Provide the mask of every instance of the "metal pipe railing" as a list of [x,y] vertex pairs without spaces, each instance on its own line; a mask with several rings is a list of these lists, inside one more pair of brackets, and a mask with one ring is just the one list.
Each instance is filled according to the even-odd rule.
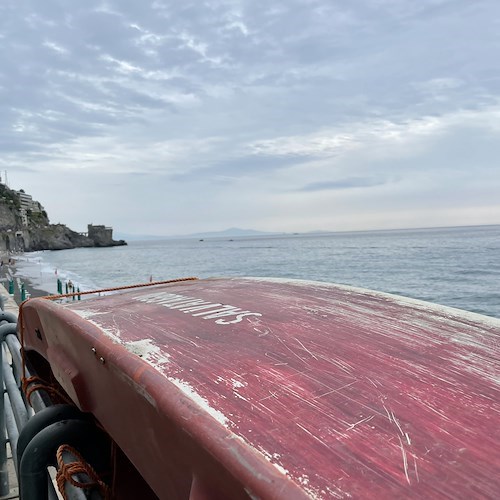
[[[90,422],[90,415],[83,414],[77,407],[71,405],[61,404],[50,406],[37,413],[31,418],[23,429],[19,437],[17,445],[17,466],[20,470],[20,463],[27,447],[34,438],[45,429],[57,422],[75,420],[81,421],[82,419]],[[84,491],[71,485],[66,485],[67,498],[71,500],[87,500],[87,496]],[[48,483],[49,489],[54,486],[50,480]],[[49,491],[49,499],[51,498]]]
[[4,395],[5,421],[8,439],[10,444],[14,465],[16,471],[16,475],[18,474],[17,451],[17,444],[19,436],[19,430],[17,426],[13,410],[9,400],[9,396],[6,392]]
[[12,360],[12,366],[15,378],[17,383],[19,387],[21,387],[22,369],[21,346],[19,341],[16,335],[6,335],[5,342],[9,350]]
[[[20,391],[21,391],[21,380],[23,368],[22,369],[21,347],[20,343],[16,335],[6,335],[5,342],[9,350],[12,360],[12,370]],[[37,391],[31,394],[30,401],[31,407],[26,401],[23,394],[23,398],[27,407],[30,418],[35,413],[53,404],[48,394],[44,391]],[[28,360],[26,360],[25,374],[28,379],[34,372]],[[35,412],[31,411],[32,408]]]
[[[3,396],[0,400],[0,433],[0,496],[9,495],[7,460],[7,443],[10,443],[14,466],[21,491],[21,499],[32,500],[42,499],[57,500],[58,496],[54,484],[49,478],[48,469],[45,469],[46,480],[38,476],[39,483],[35,484],[31,479],[21,480],[21,463],[24,451],[31,441],[40,442],[51,449],[57,442],[44,441],[43,435],[51,435],[46,430],[47,425],[43,429],[37,428],[35,422],[43,420],[43,409],[53,413],[58,411],[53,404],[49,395],[43,390],[33,392],[28,405],[21,386],[23,376],[28,377],[36,374],[27,358],[24,367],[21,352],[21,347],[17,334],[17,319],[14,314],[4,311],[5,299],[0,294],[0,386],[3,390]],[[79,425],[83,429],[88,431],[87,437],[91,438],[87,444],[85,435],[75,440],[84,448],[93,441],[102,453],[102,440],[96,437],[104,434],[92,422],[90,416],[81,413],[76,407],[66,405],[64,416],[71,419],[70,427]],[[65,486],[66,497],[70,500],[103,499],[97,490],[87,492],[67,482]],[[52,458],[47,461],[47,466],[54,462]],[[36,430],[35,434],[29,431],[29,427]],[[39,489],[40,484],[45,484],[46,488]],[[26,461],[29,468],[31,458]],[[40,475],[44,474],[42,465]]]
[[101,469],[106,466],[110,451],[110,445],[108,436],[91,422],[84,420],[60,420],[44,428],[29,441],[20,459],[19,468],[20,487],[21,497],[32,500],[44,500],[48,497],[42,493],[47,490],[48,475],[46,466],[55,465],[56,452],[60,445],[65,444],[76,447],[92,462],[97,470]]
[[23,428],[28,421],[28,411],[20,391],[15,380],[13,373],[9,364],[4,357],[2,364],[4,383],[15,418],[17,427],[19,430]]
[[[5,433],[6,426],[5,397],[1,397],[0,400],[0,480],[0,497],[9,494],[9,486],[7,462],[7,441]],[[3,342],[6,336],[16,332],[16,326],[17,318],[11,313],[0,310],[0,365],[0,388],[4,389],[3,364]]]

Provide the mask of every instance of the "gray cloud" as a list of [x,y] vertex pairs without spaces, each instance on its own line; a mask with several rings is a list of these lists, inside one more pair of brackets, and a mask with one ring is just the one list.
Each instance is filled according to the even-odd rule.
[[[9,171],[12,186],[30,191],[52,212],[64,213],[68,224],[84,226],[86,219],[98,220],[104,212],[123,231],[145,233],[138,220],[149,220],[150,232],[169,233],[243,225],[278,230],[294,230],[327,224],[324,206],[346,211],[343,229],[403,224],[399,218],[373,216],[378,205],[408,216],[408,225],[439,223],[439,214],[418,211],[419,199],[428,207],[439,197],[444,222],[460,223],[465,203],[476,216],[476,223],[500,221],[500,206],[491,193],[500,184],[494,168],[498,156],[500,75],[496,63],[499,5],[493,0],[474,2],[463,0],[364,0],[349,3],[324,0],[218,0],[173,2],[168,0],[46,1],[4,0],[0,5],[0,169]],[[178,227],[164,226],[163,212],[181,208]],[[85,198],[92,191],[92,201],[83,212],[74,202]],[[487,202],[489,212],[476,207]]]
[[333,181],[329,181],[317,182],[305,185],[299,191],[311,191],[334,190],[342,190],[356,188],[363,188],[383,185],[387,182],[382,179],[376,179],[355,177],[353,178],[346,178]]

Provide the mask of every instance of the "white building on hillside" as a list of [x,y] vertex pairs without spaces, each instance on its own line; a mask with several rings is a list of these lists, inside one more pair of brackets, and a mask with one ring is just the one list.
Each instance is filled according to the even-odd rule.
[[17,195],[19,196],[20,206],[20,214],[22,219],[23,225],[28,226],[28,211],[31,211],[33,213],[42,213],[43,208],[39,202],[33,200],[32,196],[25,193],[21,191],[17,191]]

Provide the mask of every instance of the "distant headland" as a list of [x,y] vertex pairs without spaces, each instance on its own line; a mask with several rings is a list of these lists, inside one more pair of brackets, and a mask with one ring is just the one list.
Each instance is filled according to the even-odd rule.
[[123,240],[113,240],[112,233],[112,228],[101,225],[88,224],[87,233],[79,233],[72,230],[63,224],[50,224],[48,215],[41,204],[23,190],[16,191],[9,188],[4,184],[0,182],[0,251],[19,252],[45,250],[58,250],[85,247],[105,247],[118,246],[128,244]]

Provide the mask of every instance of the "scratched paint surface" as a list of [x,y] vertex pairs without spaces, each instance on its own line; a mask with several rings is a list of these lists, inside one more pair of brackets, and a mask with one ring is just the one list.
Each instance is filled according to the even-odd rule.
[[321,283],[250,279],[206,280],[152,288],[74,303],[66,306],[102,329],[103,333],[151,365],[218,422],[246,442],[315,498],[409,496],[428,497],[498,497],[500,488],[500,320],[377,293]]

